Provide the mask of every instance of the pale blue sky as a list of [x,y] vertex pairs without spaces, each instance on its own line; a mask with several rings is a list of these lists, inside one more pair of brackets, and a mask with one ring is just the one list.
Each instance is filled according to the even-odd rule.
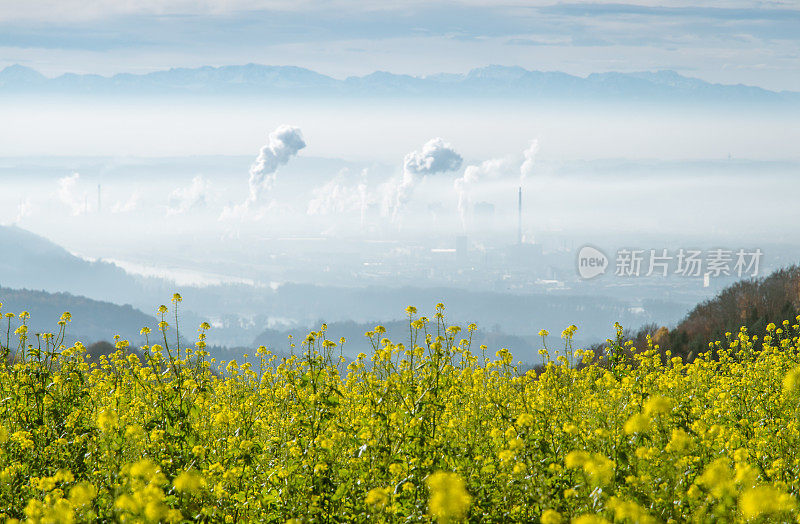
[[14,63],[31,66],[49,75],[71,72],[89,73],[144,72],[172,67],[258,63],[306,67],[339,78],[381,70],[418,75],[442,72],[462,72],[489,64],[518,65],[528,69],[557,70],[583,76],[592,72],[673,69],[683,74],[721,83],[744,83],[772,89],[800,91],[800,2],[736,0],[691,3],[679,0],[618,2],[484,1],[346,2],[342,1],[170,0],[0,0],[0,67]]

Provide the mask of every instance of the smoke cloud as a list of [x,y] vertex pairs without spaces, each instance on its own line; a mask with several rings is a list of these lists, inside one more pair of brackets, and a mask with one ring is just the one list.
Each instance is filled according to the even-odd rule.
[[358,210],[360,213],[361,225],[364,225],[368,203],[367,179],[367,169],[363,170],[359,176],[353,176],[348,169],[343,169],[332,179],[324,185],[313,190],[313,198],[308,202],[307,215],[320,215],[339,214],[351,212]]
[[17,207],[17,214],[13,222],[13,223],[18,224],[25,218],[31,215],[33,206],[30,198],[25,198]]
[[462,164],[463,158],[452,147],[442,139],[437,137],[430,140],[424,145],[421,151],[414,151],[407,154],[404,159],[402,180],[394,188],[395,195],[392,219],[396,221],[400,213],[412,196],[413,190],[417,183],[417,177],[458,170]]
[[75,216],[88,212],[85,195],[83,197],[76,195],[76,191],[77,184],[80,178],[80,174],[76,172],[71,175],[65,176],[58,180],[58,190],[57,194],[60,201],[70,209],[70,213]]
[[261,195],[272,188],[276,177],[276,171],[278,167],[285,164],[302,149],[307,147],[299,128],[286,125],[282,125],[269,134],[268,141],[261,149],[256,161],[251,165],[249,183],[250,194],[248,200],[253,203],[259,201]]
[[267,143],[261,148],[258,156],[249,169],[249,193],[247,198],[242,204],[224,208],[219,220],[244,216],[253,205],[262,203],[264,194],[271,190],[275,181],[278,167],[287,164],[291,158],[297,155],[300,150],[306,147],[306,143],[299,128],[287,125],[281,125],[269,134]]
[[[140,197],[138,190],[132,194],[126,201],[118,201],[112,206],[111,212],[115,214],[126,213],[132,212],[138,209]],[[174,191],[171,197],[176,193]]]
[[449,171],[453,171],[459,169],[463,159],[452,147],[449,143],[444,142],[443,139],[437,137],[427,142],[423,147],[421,151],[414,151],[407,154],[404,160],[404,172],[421,175],[432,174]]
[[529,148],[523,152],[524,160],[520,168],[520,183],[522,183],[526,178],[532,174],[535,164],[536,156],[539,150],[538,138],[531,141]]
[[[454,181],[454,188],[458,197],[458,212],[463,230],[467,228],[467,216],[471,201],[471,191],[476,184],[488,179],[495,179],[507,176],[515,171],[516,161],[509,158],[498,158],[485,161],[478,165],[467,166],[462,176]],[[538,140],[534,139],[530,143],[529,147],[523,151],[523,159],[519,168],[520,178],[520,184],[533,173],[536,158],[539,148]]]
[[198,175],[193,178],[191,184],[187,187],[175,189],[169,196],[167,215],[177,215],[185,213],[191,210],[201,209],[207,205],[207,195],[209,191],[209,184],[203,177]]
[[485,161],[478,165],[471,165],[466,168],[463,175],[454,181],[454,188],[458,197],[458,202],[457,206],[460,219],[462,225],[462,229],[466,229],[467,212],[471,201],[471,191],[474,185],[484,180],[500,178],[511,170],[511,164],[509,160],[505,158],[499,158]]

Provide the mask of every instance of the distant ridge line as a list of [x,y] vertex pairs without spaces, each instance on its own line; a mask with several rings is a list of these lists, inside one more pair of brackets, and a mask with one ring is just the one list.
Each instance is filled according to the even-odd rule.
[[362,76],[351,76],[341,80],[298,66],[273,66],[249,63],[245,65],[205,66],[194,68],[175,68],[140,74],[121,73],[110,76],[68,73],[50,79],[34,69],[17,64],[0,69],[0,93],[50,93],[99,95],[123,93],[141,95],[173,94],[271,94],[297,96],[310,96],[498,97],[595,100],[614,99],[636,101],[704,101],[709,102],[800,103],[800,92],[784,91],[777,92],[754,86],[718,84],[682,75],[670,70],[623,73],[617,72],[595,73],[582,77],[560,72],[544,72],[515,67],[492,65],[475,69],[463,74],[436,74],[425,76],[414,76],[378,71]]

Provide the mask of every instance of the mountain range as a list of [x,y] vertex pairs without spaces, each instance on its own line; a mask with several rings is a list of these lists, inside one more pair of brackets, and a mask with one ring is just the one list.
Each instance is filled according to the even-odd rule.
[[426,76],[411,76],[380,71],[365,75],[338,79],[296,66],[271,66],[252,64],[216,67],[176,68],[143,74],[122,73],[111,76],[68,73],[50,78],[31,68],[16,64],[0,70],[0,92],[28,94],[103,95],[129,94],[142,96],[163,94],[308,96],[321,97],[507,97],[537,100],[561,99],[583,101],[602,100],[725,103],[740,102],[774,104],[800,104],[800,92],[783,91],[777,92],[746,85],[724,85],[684,76],[671,70],[625,73],[616,72],[596,73],[583,77],[557,72],[532,71],[522,68],[495,65],[474,69],[465,74],[437,74]]

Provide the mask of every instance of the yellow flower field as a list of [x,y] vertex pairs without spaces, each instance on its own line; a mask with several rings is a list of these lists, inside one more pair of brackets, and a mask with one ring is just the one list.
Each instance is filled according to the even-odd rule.
[[541,332],[546,367],[520,374],[509,351],[470,346],[474,324],[464,330],[447,324],[441,303],[429,320],[408,307],[409,329],[391,341],[381,326],[368,333],[375,351],[348,363],[342,355],[342,341],[329,339],[325,326],[310,334],[290,358],[279,359],[263,346],[241,362],[214,362],[204,348],[208,324],[200,327],[195,348],[179,347],[176,320],[181,296],[174,295],[172,309],[160,307],[161,327],[138,357],[121,338],[113,355],[89,362],[81,345],[62,347],[69,314],[63,315],[56,335],[34,335],[24,325],[0,342],[5,357],[0,376],[0,512],[7,521],[54,522],[343,522],[629,522],[797,522],[800,475],[800,328],[794,321],[768,327],[770,335],[759,341],[742,330],[710,345],[709,351],[688,364],[653,345],[638,349],[624,346],[621,328],[603,356],[572,349],[573,325],[563,331],[558,351],[547,347],[548,333]]

